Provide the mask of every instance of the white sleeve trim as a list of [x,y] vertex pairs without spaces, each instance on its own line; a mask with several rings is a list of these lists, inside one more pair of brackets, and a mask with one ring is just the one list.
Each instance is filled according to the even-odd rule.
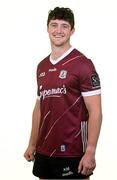
[[81,92],[82,96],[84,97],[88,96],[92,96],[101,94],[101,89],[96,90],[84,92]]

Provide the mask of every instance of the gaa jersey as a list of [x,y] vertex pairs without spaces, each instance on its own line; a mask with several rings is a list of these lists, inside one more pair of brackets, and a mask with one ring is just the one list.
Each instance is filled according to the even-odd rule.
[[37,143],[37,152],[48,156],[61,157],[79,157],[83,155],[85,151],[87,144],[88,117],[88,112],[84,102],[83,97],[97,95],[101,93],[100,86],[100,82],[99,78],[92,61],[85,57],[82,53],[75,49],[71,47],[65,54],[55,61],[52,60],[50,55],[40,62],[37,68],[38,99],[40,100],[41,115],[39,131]]

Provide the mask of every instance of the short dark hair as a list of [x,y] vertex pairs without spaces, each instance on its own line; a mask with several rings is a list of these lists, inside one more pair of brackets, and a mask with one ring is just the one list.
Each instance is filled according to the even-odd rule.
[[74,21],[74,16],[73,11],[69,8],[60,7],[62,8],[59,7],[58,7],[54,8],[54,9],[49,11],[47,22],[47,25],[49,25],[50,20],[54,20],[59,19],[60,20],[64,20],[68,22],[69,22],[70,26],[71,24],[71,29],[75,28],[74,27],[75,22]]

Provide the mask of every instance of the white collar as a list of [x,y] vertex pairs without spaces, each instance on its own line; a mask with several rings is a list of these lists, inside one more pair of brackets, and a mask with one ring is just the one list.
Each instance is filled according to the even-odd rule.
[[49,59],[50,61],[53,65],[54,65],[58,63],[60,61],[70,53],[71,53],[71,52],[74,48],[75,47],[70,47],[65,53],[56,60],[54,60],[51,58],[51,54]]

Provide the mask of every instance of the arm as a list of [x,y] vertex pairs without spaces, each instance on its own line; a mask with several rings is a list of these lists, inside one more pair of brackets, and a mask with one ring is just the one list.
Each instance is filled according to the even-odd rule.
[[84,101],[86,105],[87,109],[89,113],[88,128],[88,139],[86,151],[83,157],[80,162],[78,169],[78,171],[82,173],[87,175],[91,173],[94,169],[96,165],[95,160],[95,153],[98,140],[101,126],[102,120],[101,100],[101,96],[99,95],[96,95],[92,96],[84,97]]
[[37,141],[38,135],[39,126],[40,122],[40,100],[37,100],[33,111],[32,118],[32,126],[31,133],[29,141],[29,144],[27,149],[25,153],[24,152],[24,157],[27,158],[25,159],[29,161],[34,160],[34,155],[36,148]]

